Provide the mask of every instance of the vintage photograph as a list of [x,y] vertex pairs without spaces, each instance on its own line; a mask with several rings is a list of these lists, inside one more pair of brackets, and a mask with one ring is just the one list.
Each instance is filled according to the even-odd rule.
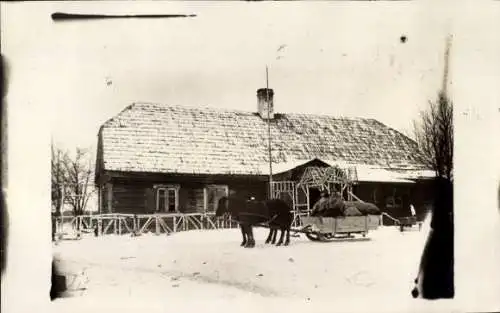
[[[206,2],[190,1],[120,2],[55,2],[30,6],[41,27],[30,31],[28,39],[44,57],[27,52],[26,70],[47,73],[45,91],[39,103],[50,105],[50,209],[45,210],[50,223],[52,267],[49,295],[56,311],[103,309],[122,305],[130,310],[142,308],[155,311],[171,307],[186,313],[202,309],[250,312],[284,310],[405,312],[428,300],[455,298],[454,263],[454,139],[453,60],[455,41],[450,18],[438,12],[433,13],[412,1],[387,3],[347,2]],[[494,289],[483,293],[484,298],[493,301]],[[11,7],[10,18],[20,9]]]
[[[74,77],[74,84],[83,85],[86,79],[99,80],[101,93],[94,95],[93,120],[82,121],[89,133],[78,133],[93,149],[71,142],[72,148],[61,148],[70,130],[60,126],[54,130],[52,166],[53,236],[56,265],[62,273],[56,279],[71,295],[84,297],[108,288],[120,296],[142,292],[180,293],[215,288],[219,296],[290,297],[312,301],[335,292],[370,297],[377,293],[410,298],[411,285],[417,274],[420,249],[407,247],[420,245],[422,225],[434,202],[434,176],[441,175],[451,181],[453,140],[452,105],[446,94],[448,57],[452,38],[436,33],[433,48],[420,49],[421,40],[403,19],[382,23],[378,15],[361,8],[328,5],[322,19],[312,20],[310,13],[274,8],[264,12],[256,8],[207,7],[175,18],[110,20],[59,14],[53,17],[56,28],[75,27],[71,35],[88,36],[95,27],[102,29],[98,38],[72,43],[89,51],[61,56],[72,59],[83,77]],[[348,20],[326,21],[337,12],[359,16],[363,26],[348,33],[334,30],[352,25]],[[155,270],[148,282],[159,286],[143,289],[139,281]],[[371,27],[371,39],[351,40]],[[111,36],[117,23],[128,37]],[[87,111],[88,104],[70,104],[72,110]],[[295,23],[283,19],[285,12],[297,14]],[[334,265],[346,270],[328,275]],[[405,257],[394,258],[396,251],[404,251]],[[421,92],[425,91],[407,102],[402,99]],[[221,32],[231,23],[232,32]],[[249,22],[260,15],[261,23]],[[285,284],[282,277],[294,277]],[[254,248],[252,254],[241,248]]]

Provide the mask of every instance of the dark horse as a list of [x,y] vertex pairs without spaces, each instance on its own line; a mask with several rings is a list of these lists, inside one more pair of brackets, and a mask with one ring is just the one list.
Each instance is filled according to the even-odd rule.
[[[216,217],[220,217],[227,214],[233,219],[239,223],[243,239],[241,245],[247,248],[251,248],[255,246],[252,227],[261,225],[267,223],[270,229],[266,242],[274,244],[278,230],[281,230],[281,236],[276,246],[284,245],[288,245],[290,241],[290,230],[293,219],[290,207],[283,200],[277,199],[273,199],[261,201],[243,199],[233,196],[229,197],[222,197],[218,202],[216,213]],[[286,240],[284,237],[286,231]]]

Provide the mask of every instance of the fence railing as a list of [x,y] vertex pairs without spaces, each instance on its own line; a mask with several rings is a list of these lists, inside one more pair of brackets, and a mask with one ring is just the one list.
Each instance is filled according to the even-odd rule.
[[383,226],[384,226],[384,217],[388,218],[393,224],[394,225],[398,225],[400,224],[400,220],[396,218],[395,218],[387,213],[386,212],[382,212],[380,220],[380,225]]
[[[92,233],[96,236],[112,234],[119,235],[129,234],[133,236],[137,236],[148,233],[152,233],[157,235],[166,234],[170,234],[182,231],[197,230],[208,230],[238,228],[237,222],[228,218],[216,218],[214,213],[175,213],[141,214],[131,214],[111,213],[109,214],[88,215],[74,216],[62,216],[53,218],[53,223],[55,223],[55,234],[56,238],[61,238],[65,235],[71,235],[79,237],[84,233]],[[310,211],[292,211],[293,215],[292,228],[303,227],[302,217],[309,216]],[[380,218],[380,226],[384,225],[383,219],[385,217],[392,221],[395,225],[399,225],[399,220],[383,212]]]
[[214,213],[180,213],[158,214],[128,214],[113,213],[109,214],[88,215],[72,216],[62,216],[53,218],[53,223],[55,223],[55,232],[59,237],[68,234],[74,234],[79,237],[83,233],[94,233],[96,236],[110,234],[122,235],[123,234],[140,235],[145,233],[168,234],[181,231],[210,229],[233,228],[238,227],[237,223],[226,218],[216,218]]

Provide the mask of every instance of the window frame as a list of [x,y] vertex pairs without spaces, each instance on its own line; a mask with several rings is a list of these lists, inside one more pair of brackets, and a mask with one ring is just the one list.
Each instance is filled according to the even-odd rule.
[[403,208],[403,203],[402,194],[401,190],[398,190],[398,188],[393,188],[393,190],[392,195],[386,196],[385,202],[385,206],[388,208],[392,208],[397,209]]
[[[165,184],[167,185],[161,184],[163,185],[156,185],[154,186],[155,192],[155,212],[158,213],[168,213],[172,214],[175,213],[179,213],[179,191],[180,187],[179,185],[171,184]],[[173,190],[174,192],[175,198],[175,202],[174,211],[169,211],[167,198],[168,200],[168,192]],[[165,208],[162,212],[159,207],[160,201],[160,192],[163,191],[166,193],[165,202]]]
[[216,207],[217,201],[214,201],[214,208],[213,212],[212,211],[208,211],[208,190],[211,188],[215,188],[213,189],[219,188],[223,188],[225,192],[225,194],[226,198],[229,194],[229,186],[224,184],[209,184],[211,185],[206,185],[203,190],[204,192],[204,212],[207,213],[212,213],[215,212],[216,211]]

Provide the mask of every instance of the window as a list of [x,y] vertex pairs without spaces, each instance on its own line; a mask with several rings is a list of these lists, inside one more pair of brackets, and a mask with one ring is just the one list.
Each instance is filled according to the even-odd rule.
[[403,206],[402,198],[400,194],[397,192],[396,188],[393,189],[393,193],[392,195],[387,197],[386,200],[386,207],[391,208],[399,208]]
[[228,196],[229,191],[227,185],[210,185],[206,187],[205,187],[204,191],[205,203],[205,211],[208,212],[215,212],[217,205],[218,201],[224,196]]
[[388,196],[386,199],[386,207],[390,208],[395,207],[395,200],[393,196]]
[[178,194],[179,186],[158,186],[156,190],[156,211],[164,213],[173,213],[178,212]]

